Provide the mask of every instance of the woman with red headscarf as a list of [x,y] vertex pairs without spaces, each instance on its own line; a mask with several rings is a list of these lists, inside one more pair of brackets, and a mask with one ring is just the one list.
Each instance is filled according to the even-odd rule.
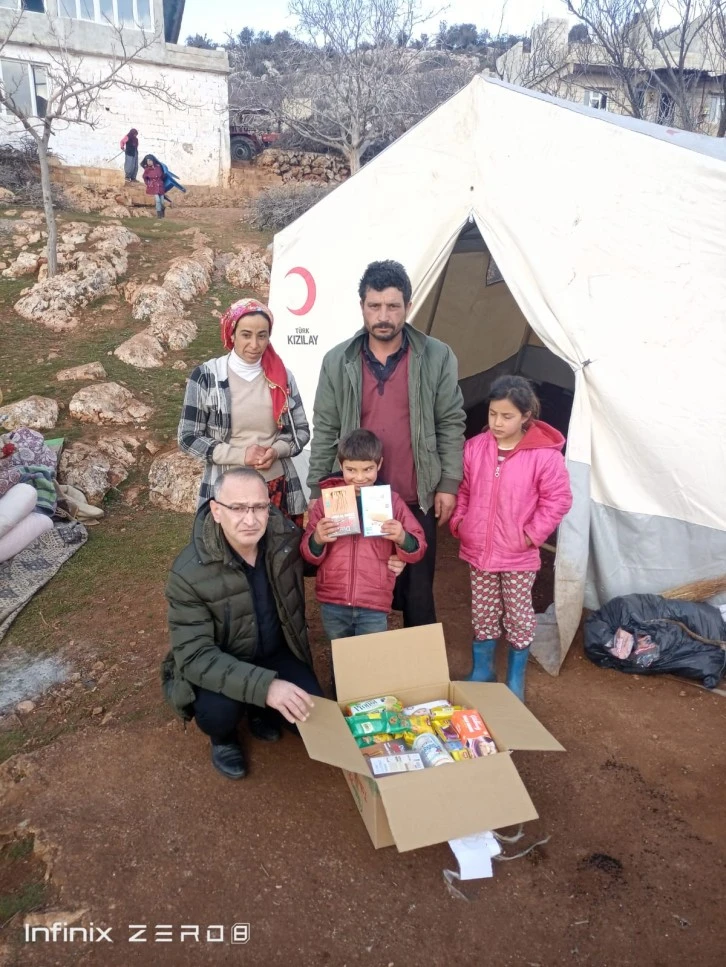
[[292,460],[310,440],[310,430],[295,380],[269,342],[274,319],[268,307],[254,299],[243,299],[233,304],[221,318],[221,338],[227,353],[195,368],[188,379],[178,437],[180,449],[206,462],[199,498],[199,506],[214,496],[214,482],[225,470],[235,466],[247,466],[258,470],[267,481],[271,502],[296,523],[301,525],[306,499]]

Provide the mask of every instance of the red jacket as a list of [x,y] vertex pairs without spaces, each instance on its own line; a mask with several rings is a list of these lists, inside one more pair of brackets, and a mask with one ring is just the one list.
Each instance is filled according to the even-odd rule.
[[[479,570],[494,572],[538,570],[541,565],[539,547],[556,528],[572,505],[569,477],[561,451],[565,441],[561,433],[544,422],[535,421],[515,450],[499,465],[497,441],[488,430],[467,441],[464,450],[464,477],[458,492],[456,506],[450,521],[451,533],[460,540],[460,557]],[[525,535],[533,545],[527,546]]]
[[[418,540],[418,549],[409,555],[387,538],[348,535],[326,544],[321,557],[315,557],[310,550],[310,540],[320,519],[324,516],[323,502],[319,497],[310,504],[308,524],[301,543],[301,553],[306,561],[319,565],[316,578],[316,595],[319,602],[356,607],[388,612],[392,606],[395,576],[386,563],[394,552],[405,563],[415,563],[422,559],[426,549],[426,542],[422,528],[403,500],[394,492],[392,496],[394,518],[402,523],[404,530]],[[342,485],[340,475],[324,479],[320,485],[323,489]]]
[[142,176],[146,186],[146,194],[153,195],[164,195],[164,174],[162,168],[158,165],[153,165],[152,167],[143,169],[143,174]]

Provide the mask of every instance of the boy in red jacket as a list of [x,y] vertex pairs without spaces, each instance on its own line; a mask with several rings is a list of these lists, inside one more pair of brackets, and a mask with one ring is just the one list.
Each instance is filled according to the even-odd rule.
[[[387,630],[387,616],[391,608],[396,574],[401,568],[391,559],[393,542],[396,558],[405,563],[416,563],[424,556],[426,544],[422,528],[399,495],[392,491],[393,518],[382,524],[383,537],[366,537],[361,534],[338,536],[336,521],[325,517],[322,499],[318,498],[310,504],[308,524],[301,545],[301,553],[308,562],[317,565],[316,592],[326,633],[331,640]],[[382,462],[382,442],[369,430],[357,429],[341,440],[337,455],[343,474],[329,477],[320,482],[321,489],[351,485],[355,487],[359,519],[361,515],[360,489],[375,485]]]

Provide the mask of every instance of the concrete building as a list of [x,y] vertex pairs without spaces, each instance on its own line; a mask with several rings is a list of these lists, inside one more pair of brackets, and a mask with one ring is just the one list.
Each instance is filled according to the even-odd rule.
[[[614,68],[606,50],[588,36],[587,28],[582,24],[572,28],[565,18],[550,18],[534,28],[530,38],[519,42],[497,60],[497,74],[506,81],[579,103],[592,108],[608,110],[618,114],[638,116],[635,107],[643,119],[670,126],[683,127],[712,135],[718,134],[725,108],[726,59],[714,43],[712,32],[697,19],[691,26],[692,33],[680,65],[679,32],[675,30],[659,39],[660,49],[653,44],[649,32],[642,23],[632,25],[621,46],[624,62],[633,66]],[[675,85],[687,89],[682,108],[666,89],[670,79],[678,71],[683,79]]]
[[[80,78],[107,75],[122,35],[127,49],[137,49],[146,37],[146,44],[130,65],[135,79],[142,83],[153,83],[162,77],[182,106],[171,106],[150,95],[116,86],[102,92],[90,114],[91,124],[55,121],[50,147],[56,159],[66,166],[96,170],[99,181],[123,180],[123,157],[119,152],[119,142],[132,126],[139,130],[140,154],[153,153],[167,164],[185,184],[221,186],[228,182],[230,167],[228,87],[229,62],[225,51],[192,48],[177,44],[185,0],[0,0],[0,83],[15,92],[13,96],[29,116],[42,118],[54,67],[59,58],[73,58]],[[23,127],[13,115],[0,107],[0,142],[14,143],[23,137]]]

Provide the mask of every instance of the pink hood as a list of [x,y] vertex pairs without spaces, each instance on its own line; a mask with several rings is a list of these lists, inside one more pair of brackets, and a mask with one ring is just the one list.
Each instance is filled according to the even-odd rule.
[[[467,442],[464,449],[464,478],[458,492],[456,507],[450,522],[451,533],[460,540],[460,557],[478,569],[488,571],[535,571],[541,566],[539,547],[554,531],[571,506],[572,500],[569,478],[561,451],[565,441],[561,433],[544,422],[535,421],[517,447],[500,465],[496,440],[487,429]],[[529,538],[533,546],[527,546],[525,536]]]

